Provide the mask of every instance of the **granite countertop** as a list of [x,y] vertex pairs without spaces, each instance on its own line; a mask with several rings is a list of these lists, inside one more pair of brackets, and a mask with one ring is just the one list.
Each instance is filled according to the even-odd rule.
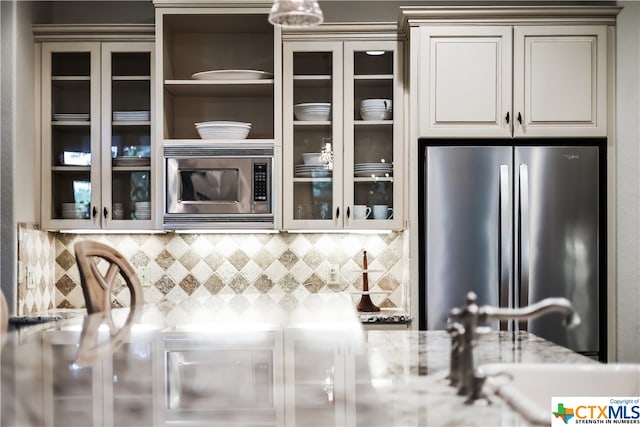
[[[368,357],[371,371],[371,381],[385,398],[393,417],[393,426],[528,426],[527,422],[500,399],[491,395],[470,405],[465,404],[465,397],[456,395],[458,390],[448,385],[450,339],[445,331],[366,331]],[[590,359],[565,348],[554,344],[527,332],[500,332],[496,331],[480,337],[475,352],[476,367],[488,363],[597,363]]]
[[19,327],[56,321],[85,315],[88,312],[83,308],[81,309],[53,309],[48,311],[33,313],[25,315],[18,315],[10,316],[8,320],[10,325],[14,327]]
[[[71,318],[71,317],[82,316],[86,314],[86,309],[54,309],[49,311],[9,317],[9,323],[14,327],[20,327]],[[411,324],[412,318],[406,310],[398,308],[381,308],[380,312],[358,312],[358,316],[361,322],[365,324]]]
[[358,317],[363,324],[410,324],[412,320],[411,316],[404,309],[397,309],[381,308],[379,312],[358,312]]
[[[179,422],[189,425],[351,426],[526,425],[518,415],[496,398],[469,406],[448,384],[449,340],[445,331],[365,331],[349,300],[326,298],[287,308],[256,302],[250,307],[214,298],[165,313],[156,307],[145,307],[130,315],[129,310],[115,310],[112,317],[97,315],[75,317],[35,328],[24,328],[5,336],[2,353],[2,425],[40,425],[53,418],[53,424],[157,426]],[[476,353],[477,363],[568,362],[596,363],[525,332],[495,332],[481,337]]]

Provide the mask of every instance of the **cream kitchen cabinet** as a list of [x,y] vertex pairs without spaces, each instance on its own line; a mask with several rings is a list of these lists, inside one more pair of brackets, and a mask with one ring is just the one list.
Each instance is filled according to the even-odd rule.
[[[157,175],[152,168],[155,160],[152,123],[154,99],[153,90],[153,65],[154,43],[149,41],[121,41],[119,37],[107,37],[111,41],[95,40],[95,36],[74,36],[71,41],[46,41],[41,43],[41,96],[42,180],[42,224],[45,229],[105,229],[110,230],[155,229],[154,212],[157,199],[155,188]],[[39,29],[35,38],[52,36],[47,30]],[[152,39],[154,33],[144,36],[144,28],[142,39]]]
[[501,25],[495,26],[423,26],[419,27],[418,100],[418,136],[524,137],[567,136],[606,136],[607,128],[607,30],[605,25]]
[[158,133],[164,142],[192,144],[202,142],[194,123],[213,121],[237,121],[252,124],[246,140],[241,141],[221,138],[205,142],[246,144],[247,142],[274,143],[279,130],[275,125],[275,112],[279,105],[279,67],[275,60],[280,42],[280,30],[269,23],[267,19],[269,9],[250,7],[240,5],[236,8],[197,7],[160,7],[156,9],[157,48],[158,52],[156,66],[160,74],[157,90],[162,111],[162,119],[158,124]]
[[[319,41],[285,40],[283,46],[283,195],[283,228],[291,229],[401,229],[403,225],[403,175],[402,110],[403,106],[401,73],[402,51],[398,40],[344,40],[323,34]],[[371,114],[363,118],[360,108],[364,100],[366,111]],[[315,161],[308,159],[310,153],[316,153]]]

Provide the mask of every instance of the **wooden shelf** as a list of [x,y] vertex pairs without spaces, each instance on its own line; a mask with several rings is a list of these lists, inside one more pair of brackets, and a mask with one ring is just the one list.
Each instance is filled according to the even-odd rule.
[[393,125],[393,120],[354,120],[353,125],[359,127],[365,127],[370,126],[374,127],[376,126]]
[[262,79],[258,80],[165,80],[164,85],[164,90],[175,96],[192,96],[196,97],[203,96],[232,96],[236,97],[257,96],[273,96],[273,91],[274,79]]

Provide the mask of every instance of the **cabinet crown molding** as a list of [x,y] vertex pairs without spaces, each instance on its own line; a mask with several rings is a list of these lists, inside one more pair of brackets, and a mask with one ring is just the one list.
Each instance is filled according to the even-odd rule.
[[70,40],[85,41],[105,40],[112,41],[124,40],[129,41],[135,40],[140,41],[155,41],[155,24],[75,24],[71,25],[67,24],[36,24],[32,26],[35,42],[52,41],[66,41]]
[[513,6],[508,7],[502,6],[401,6],[398,28],[400,34],[408,34],[410,27],[425,25],[454,25],[458,24],[507,25],[511,24],[526,25],[552,24],[557,23],[577,25],[615,25],[617,15],[623,7],[611,6]]
[[374,22],[362,23],[346,22],[344,23],[324,23],[317,26],[306,28],[300,28],[284,29],[282,33],[283,40],[303,40],[311,38],[316,39],[356,40],[366,40],[373,39],[378,41],[383,40],[398,40],[397,24],[392,22]]

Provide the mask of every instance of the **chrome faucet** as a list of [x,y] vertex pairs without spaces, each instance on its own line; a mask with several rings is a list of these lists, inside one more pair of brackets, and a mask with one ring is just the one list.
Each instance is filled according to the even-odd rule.
[[518,308],[504,308],[485,305],[481,307],[476,304],[477,298],[475,292],[468,292],[466,299],[466,305],[461,308],[454,308],[450,311],[448,331],[451,337],[450,385],[458,387],[458,394],[468,396],[467,404],[483,396],[481,391],[485,377],[477,374],[475,370],[473,348],[477,345],[477,334],[489,332],[487,327],[478,327],[478,323],[482,323],[494,320],[523,320],[532,319],[551,312],[561,312],[565,314],[565,327],[574,328],[580,324],[580,319],[567,298],[547,298],[526,307]]

